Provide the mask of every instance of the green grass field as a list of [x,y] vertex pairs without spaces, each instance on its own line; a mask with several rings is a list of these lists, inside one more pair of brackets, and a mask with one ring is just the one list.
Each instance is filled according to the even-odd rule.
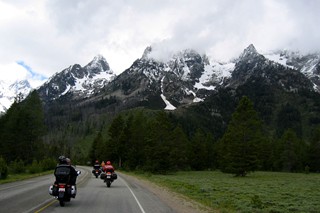
[[285,173],[267,172],[257,172],[251,173],[246,177],[235,177],[231,175],[215,171],[199,172],[180,172],[170,175],[146,175],[145,178],[162,186],[165,186],[176,192],[180,193],[219,212],[300,212],[314,212],[312,213],[320,212],[320,174]]

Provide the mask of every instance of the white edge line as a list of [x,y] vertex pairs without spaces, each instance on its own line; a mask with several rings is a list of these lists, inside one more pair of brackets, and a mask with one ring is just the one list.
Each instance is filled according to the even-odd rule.
[[125,184],[128,188],[135,199],[142,213],[146,213],[145,212],[142,206],[137,198],[133,192],[124,179],[122,179]]

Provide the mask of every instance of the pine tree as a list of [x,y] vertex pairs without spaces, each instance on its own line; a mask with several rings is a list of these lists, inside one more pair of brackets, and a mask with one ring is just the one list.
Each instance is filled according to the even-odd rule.
[[262,123],[253,107],[253,104],[250,99],[244,96],[240,101],[238,106],[233,114],[230,122],[228,126],[227,130],[219,143],[219,156],[220,168],[223,172],[232,173],[238,176],[245,176],[248,172],[255,171],[258,167],[258,161],[259,163],[258,154],[258,148],[260,142],[265,140],[262,133]]
[[291,172],[303,171],[303,163],[305,159],[305,154],[306,156],[305,149],[306,147],[296,134],[292,129],[287,129],[283,134],[283,135],[279,141],[280,145],[280,154],[279,158],[281,167],[280,168],[282,171]]
[[311,140],[310,146],[308,151],[309,163],[310,171],[316,172],[320,172],[320,126],[319,126],[313,130]]
[[191,141],[190,160],[190,164],[192,169],[198,170],[202,170],[210,167],[210,155],[212,155],[212,151],[210,154],[210,149],[209,145],[208,138],[200,129],[197,129]]
[[126,152],[126,143],[124,130],[126,124],[124,119],[122,115],[120,114],[113,120],[110,127],[108,131],[109,133],[110,139],[107,143],[106,151],[109,159],[108,160],[116,161],[118,162],[118,166],[121,167],[122,165],[122,159],[124,156]]

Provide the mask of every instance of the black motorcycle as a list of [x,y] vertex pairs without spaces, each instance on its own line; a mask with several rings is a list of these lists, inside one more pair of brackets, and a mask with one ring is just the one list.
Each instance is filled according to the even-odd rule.
[[[55,184],[49,187],[49,194],[55,197],[55,198],[59,200],[59,203],[61,207],[65,206],[65,202],[70,202],[71,198],[75,198],[76,194],[76,187],[75,185],[71,185],[69,184],[70,176],[70,168],[66,167],[61,167],[57,169],[56,168],[55,173],[56,179]],[[78,176],[82,172],[78,171],[77,171]]]
[[107,171],[103,173],[101,173],[100,178],[103,179],[107,186],[108,187],[110,187],[112,182],[117,179],[117,174],[115,172]]
[[100,176],[101,172],[102,172],[100,168],[96,168],[92,170],[93,175],[97,178]]

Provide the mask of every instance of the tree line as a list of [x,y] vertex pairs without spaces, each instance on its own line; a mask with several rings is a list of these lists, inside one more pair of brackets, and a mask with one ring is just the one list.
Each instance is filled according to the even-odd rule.
[[[158,173],[166,173],[179,170],[192,170],[219,169],[224,172],[233,173],[239,176],[244,176],[249,172],[257,170],[296,172],[311,171],[316,172],[320,171],[320,127],[315,128],[309,141],[303,141],[299,136],[301,127],[294,122],[297,113],[289,106],[284,106],[279,116],[283,122],[275,134],[271,134],[255,110],[252,101],[245,95],[239,102],[222,137],[215,140],[212,134],[199,128],[191,135],[183,127],[174,114],[163,111],[154,111],[134,110],[130,112],[119,114],[112,122],[107,132],[99,132],[93,142],[89,155],[89,159],[111,160],[121,167],[132,170],[138,169]],[[284,126],[285,119],[290,119],[289,126]]]
[[27,171],[33,173],[51,169],[56,165],[56,160],[51,157],[48,151],[46,151],[48,146],[43,142],[43,137],[46,132],[46,128],[44,124],[44,116],[42,104],[37,92],[34,91],[29,94],[27,98],[23,100],[22,96],[18,95],[12,105],[4,115],[0,117],[0,178],[5,178],[10,173],[22,173]]
[[[218,169],[224,172],[234,173],[239,176],[245,176],[248,172],[257,170],[299,172],[305,171],[320,172],[320,129],[319,125],[311,129],[310,137],[306,138],[302,137],[303,128],[307,128],[302,123],[300,111],[290,104],[284,104],[278,112],[275,129],[265,124],[255,109],[253,103],[249,98],[244,96],[239,102],[226,125],[219,128],[220,124],[219,119],[210,121],[197,120],[178,113],[137,108],[119,113],[109,123],[107,115],[96,116],[94,120],[83,119],[74,121],[55,129],[54,135],[46,123],[42,103],[37,92],[33,91],[25,100],[18,96],[8,111],[0,117],[0,174],[6,174],[5,169],[8,165],[12,172],[20,172],[22,167],[34,171],[31,166],[46,169],[47,165],[51,168],[55,166],[57,157],[62,154],[69,156],[74,160],[84,163],[90,160],[110,160],[120,167],[131,170],[140,170],[157,173],[166,173],[181,170],[211,170]],[[212,122],[216,122],[213,128],[209,128]],[[78,136],[72,137],[71,131]],[[88,149],[84,147],[92,144]],[[318,123],[312,119],[314,124]]]

